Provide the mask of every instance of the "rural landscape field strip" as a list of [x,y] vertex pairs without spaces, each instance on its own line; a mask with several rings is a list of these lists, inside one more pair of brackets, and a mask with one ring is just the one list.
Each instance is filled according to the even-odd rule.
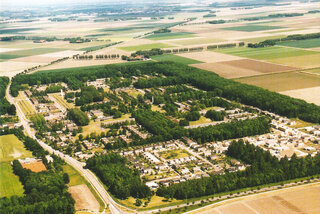
[[260,31],[273,30],[277,29],[281,29],[284,27],[276,26],[259,25],[246,25],[242,26],[239,26],[223,28],[223,29],[227,30],[240,31],[251,32]]
[[153,43],[151,44],[146,44],[135,46],[118,47],[118,49],[126,51],[134,51],[145,50],[149,50],[155,48],[168,48],[173,47],[175,46],[165,44],[163,43]]
[[195,64],[202,63],[201,61],[196,60],[184,57],[183,57],[176,55],[169,54],[167,55],[163,55],[153,56],[150,58],[156,61],[171,61],[181,63],[187,65],[191,64]]
[[145,39],[156,40],[162,40],[177,39],[184,38],[195,37],[197,36],[193,33],[187,32],[176,32],[174,33],[161,33],[155,34],[145,37]]
[[320,47],[320,38],[315,39],[302,40],[296,41],[288,41],[277,43],[278,45],[283,46],[293,47],[302,48],[313,48]]
[[57,52],[65,50],[66,49],[60,48],[35,48],[31,49],[21,50],[6,52],[2,52],[0,55],[0,59],[12,59],[21,57],[37,55],[50,53]]

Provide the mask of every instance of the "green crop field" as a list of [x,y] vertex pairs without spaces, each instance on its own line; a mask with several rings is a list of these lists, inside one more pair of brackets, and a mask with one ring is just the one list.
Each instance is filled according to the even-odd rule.
[[259,37],[251,38],[241,39],[241,41],[255,43],[261,42],[269,39],[277,39],[286,37],[285,35],[281,36],[281,35],[277,36],[271,36]]
[[222,28],[226,30],[241,31],[249,32],[262,31],[278,29],[281,29],[285,27],[274,26],[260,25],[253,25],[249,24],[251,25],[239,26],[232,27]]
[[166,40],[173,39],[184,38],[195,37],[194,33],[186,32],[178,32],[174,33],[161,33],[155,34],[145,37],[146,39],[157,40]]
[[5,28],[7,29],[0,29],[0,34],[15,34],[24,32],[29,31],[42,29],[40,28],[9,28],[11,29]]
[[316,54],[319,52],[304,50],[287,47],[283,47],[273,46],[275,47],[255,48],[249,48],[245,47],[237,48],[229,48],[213,50],[222,53],[238,56],[242,57],[246,57],[254,59],[263,60],[269,60],[282,58],[287,57],[291,57],[302,56]]
[[155,48],[165,48],[174,47],[172,46],[161,43],[154,43],[152,44],[146,44],[135,46],[119,47],[117,48],[125,51],[132,51],[147,50]]
[[18,50],[16,51],[4,52],[0,54],[0,59],[12,59],[22,57],[37,55],[45,54],[50,53],[62,51],[67,49],[61,48],[34,48],[32,49]]
[[0,162],[0,197],[10,197],[14,195],[21,196],[23,195],[24,191],[23,187],[19,180],[19,177],[14,174],[11,166],[10,163]]
[[184,65],[195,64],[201,63],[203,62],[192,59],[187,58],[175,55],[169,54],[168,55],[164,55],[152,56],[151,58],[156,61],[173,61],[179,63],[186,64]]
[[301,40],[297,41],[288,41],[277,43],[277,45],[292,47],[303,48],[311,48],[320,47],[320,38],[316,38],[318,39]]
[[255,76],[236,79],[236,81],[243,83],[254,85],[273,91],[279,92],[289,90],[300,89],[320,86],[320,76],[299,72],[288,72],[286,73],[281,73],[266,75]]
[[10,161],[21,158],[32,157],[32,153],[31,152],[26,150],[22,142],[14,135],[3,135],[5,136],[0,136],[0,161]]

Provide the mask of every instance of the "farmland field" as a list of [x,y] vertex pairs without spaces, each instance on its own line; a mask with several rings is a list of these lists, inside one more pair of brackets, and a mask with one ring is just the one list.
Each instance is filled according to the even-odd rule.
[[34,49],[16,50],[18,51],[2,52],[0,55],[0,59],[11,59],[28,56],[44,54],[56,52],[58,52],[66,49],[60,48],[32,48]]
[[179,56],[192,59],[203,62],[210,63],[222,62],[226,61],[244,59],[237,56],[229,55],[211,51],[205,51],[201,52],[193,52],[178,54],[178,56]]
[[173,47],[173,46],[161,43],[155,43],[151,44],[146,44],[135,46],[119,47],[118,48],[118,49],[126,51],[132,51],[147,50],[155,48],[166,48]]
[[311,51],[292,48],[287,47],[283,47],[273,46],[275,47],[255,48],[248,48],[244,47],[236,48],[230,48],[220,49],[214,50],[221,53],[233,55],[242,57],[246,57],[259,60],[270,60],[282,58],[287,57],[291,57],[304,56],[308,55],[317,54],[317,52],[315,51]]
[[315,214],[320,212],[320,198],[318,197],[320,189],[320,184],[313,184],[306,186],[301,186],[280,190],[268,192],[256,195],[249,196],[224,202],[218,205],[213,203],[210,207],[205,207],[199,210],[191,212],[193,214],[218,214],[237,213],[241,214],[268,213],[278,213],[282,214],[289,213],[306,213]]
[[145,37],[145,39],[158,40],[166,40],[173,39],[184,38],[195,37],[194,33],[186,32],[177,32],[173,33],[161,33],[155,34]]
[[278,45],[291,47],[304,48],[311,48],[320,47],[320,38],[315,39],[302,40],[296,41],[284,41],[286,42],[277,43]]
[[299,72],[288,72],[286,73],[280,73],[250,77],[242,78],[237,79],[238,82],[254,85],[277,92],[290,90],[307,88],[320,86],[320,77],[310,74],[303,73]]
[[243,26],[239,26],[223,28],[223,29],[227,30],[240,31],[250,32],[261,31],[272,30],[277,29],[281,29],[284,27],[275,26],[259,25],[247,25]]
[[[277,58],[268,61],[275,63],[281,64],[294,67],[307,68],[312,68],[319,67],[320,65],[320,52],[319,54],[305,55],[293,57]],[[316,53],[318,52],[313,52]]]
[[0,197],[9,197],[14,195],[18,196],[22,196],[24,192],[23,186],[22,185],[19,180],[19,177],[14,174],[10,163],[6,162],[0,162],[0,178],[1,176],[0,183]]
[[267,40],[273,39],[277,39],[287,37],[285,36],[266,36],[262,37],[258,37],[252,38],[240,39],[241,41],[255,43],[261,42]]
[[320,87],[313,87],[309,88],[306,88],[293,90],[289,90],[280,92],[282,94],[296,98],[305,100],[306,101],[310,103],[313,103],[320,106],[320,97],[319,95],[320,91]]
[[152,56],[151,58],[156,61],[173,61],[179,63],[185,64],[185,65],[201,63],[203,62],[196,60],[175,55],[167,54],[169,55],[164,55]]
[[30,157],[32,157],[32,153],[31,152],[26,150],[22,142],[14,135],[3,135],[5,136],[0,136],[0,161],[12,161],[16,159]]
[[203,44],[216,43],[223,42],[226,40],[219,38],[195,38],[191,39],[187,39],[179,40],[169,41],[172,43],[179,45],[194,45]]

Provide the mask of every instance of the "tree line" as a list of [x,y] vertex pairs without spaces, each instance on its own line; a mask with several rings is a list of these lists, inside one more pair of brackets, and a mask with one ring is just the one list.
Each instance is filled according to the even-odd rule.
[[7,77],[0,77],[0,115],[8,114],[11,115],[15,115],[16,113],[16,109],[14,105],[9,103],[7,99],[5,98],[6,90],[7,87],[9,83],[9,78]]
[[86,161],[86,168],[87,168],[93,171],[108,188],[108,191],[116,197],[120,199],[126,199],[130,196],[137,198],[146,198],[152,195],[151,191],[145,184],[141,182],[140,177],[140,172],[136,169],[131,169],[126,166],[127,161],[126,158],[122,157],[119,154],[113,153],[105,155],[97,156],[90,158]]

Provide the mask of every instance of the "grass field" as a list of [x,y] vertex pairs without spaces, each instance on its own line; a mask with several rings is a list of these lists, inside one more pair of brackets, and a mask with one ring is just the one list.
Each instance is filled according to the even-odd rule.
[[312,52],[316,54],[306,55],[296,56],[280,58],[275,58],[271,60],[267,60],[274,63],[281,64],[294,67],[305,68],[307,69],[312,68],[320,67],[320,53],[317,54],[317,52]]
[[26,100],[22,100],[18,102],[18,104],[20,107],[23,113],[27,116],[29,116],[35,114],[35,111],[31,104]]
[[5,136],[0,136],[0,161],[12,161],[16,159],[30,157],[32,157],[32,152],[26,150],[22,142],[14,135],[3,135]]
[[242,57],[246,57],[259,60],[270,60],[282,58],[287,57],[291,57],[304,56],[308,55],[317,54],[317,52],[315,51],[311,51],[298,49],[287,47],[283,47],[273,46],[275,47],[255,48],[249,48],[245,47],[237,48],[230,48],[220,49],[214,50],[221,53],[233,55]]
[[170,54],[166,55],[163,55],[153,56],[150,58],[156,61],[171,61],[184,64],[187,65],[192,64],[196,64],[201,63],[203,62],[192,59],[179,56]]
[[299,72],[289,72],[285,73],[280,73],[267,75],[263,75],[251,77],[241,78],[236,80],[242,83],[244,83],[258,86],[272,91],[276,91],[278,92],[290,90],[307,88],[320,86],[320,77],[310,74],[303,73]]
[[193,45],[204,44],[215,43],[224,42],[225,40],[218,38],[194,38],[192,39],[187,39],[171,41],[169,42],[179,45]]
[[[150,201],[146,207],[142,206],[138,207],[133,204],[137,201],[132,197],[127,198],[129,199],[124,200],[120,200],[120,204],[121,203],[126,206],[129,207],[137,209],[145,210],[158,207],[162,207],[170,205],[174,205],[174,203],[178,203],[181,201],[175,199],[168,201],[163,197],[160,197],[155,195],[153,196],[152,196]],[[144,203],[148,200],[144,199],[142,199],[140,200]]]
[[186,32],[178,32],[174,33],[161,33],[155,34],[145,37],[145,39],[158,40],[166,40],[173,39],[184,38],[195,37],[194,33]]
[[190,121],[189,126],[190,124],[190,126],[203,124],[213,122],[211,120],[203,116],[201,116],[199,120],[195,121]]
[[74,104],[73,103],[69,103],[62,97],[61,97],[59,93],[55,94],[50,94],[50,96],[51,96],[62,106],[67,109],[69,109],[74,108]]
[[16,51],[4,52],[0,54],[0,59],[12,59],[16,58],[29,56],[38,55],[44,54],[57,52],[62,51],[67,49],[61,48],[34,48],[32,49],[18,50]]
[[19,177],[14,174],[11,166],[10,163],[0,162],[0,178],[1,176],[0,183],[0,197],[9,197],[14,195],[18,196],[22,196],[24,192],[23,186],[22,185],[19,180]]
[[155,48],[166,48],[173,47],[173,46],[161,43],[154,43],[152,44],[146,44],[135,46],[119,47],[118,48],[118,49],[126,51],[134,51],[143,50],[147,50]]
[[288,41],[277,43],[277,45],[292,47],[303,48],[311,48],[320,47],[320,38],[316,38],[318,39],[301,40],[297,41]]
[[282,29],[284,27],[275,26],[259,25],[246,25],[244,26],[239,26],[223,28],[223,29],[227,30],[240,31],[249,32],[262,31],[278,29]]
[[170,150],[162,152],[159,153],[162,158],[167,159],[175,159],[184,158],[190,156],[190,155],[186,150],[182,149],[178,149],[174,150]]

